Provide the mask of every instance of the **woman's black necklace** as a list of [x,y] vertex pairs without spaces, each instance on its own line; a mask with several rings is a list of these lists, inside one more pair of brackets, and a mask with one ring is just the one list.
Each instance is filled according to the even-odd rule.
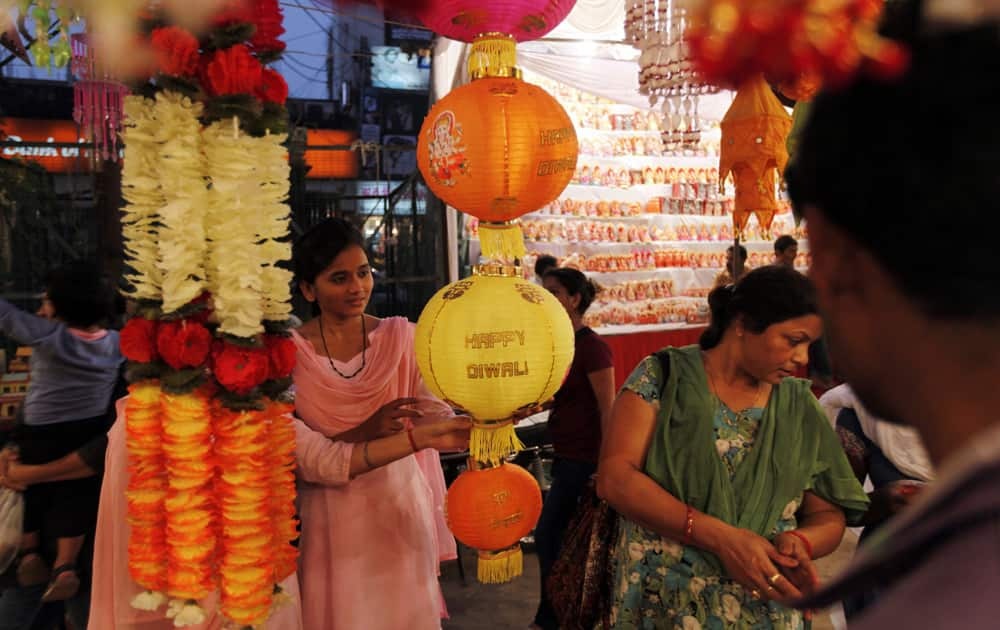
[[345,374],[339,371],[336,367],[327,346],[325,335],[323,328],[323,315],[319,316],[319,331],[321,335],[324,350],[327,356],[330,366],[337,374],[346,379],[351,379],[355,377],[365,368],[366,364],[367,334],[365,317],[363,313],[361,317],[362,323],[362,340],[363,344],[362,353],[362,362],[360,367],[350,375]]

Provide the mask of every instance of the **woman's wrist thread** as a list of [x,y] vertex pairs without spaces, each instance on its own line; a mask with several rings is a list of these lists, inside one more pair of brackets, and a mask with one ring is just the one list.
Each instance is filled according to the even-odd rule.
[[418,447],[413,434],[413,429],[406,429],[406,434],[408,438],[409,442],[414,453],[418,452],[420,450]]

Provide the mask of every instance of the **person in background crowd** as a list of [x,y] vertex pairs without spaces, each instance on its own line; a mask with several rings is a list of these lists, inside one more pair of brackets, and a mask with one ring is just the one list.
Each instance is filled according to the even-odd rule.
[[[112,284],[94,265],[78,261],[51,272],[40,311],[46,318],[21,311],[0,299],[0,333],[32,347],[31,384],[23,406],[23,422],[15,428],[12,438],[19,460],[26,464],[44,464],[64,457],[106,431],[109,405],[124,360],[119,351],[117,332],[104,327],[114,314],[115,294]],[[77,562],[87,534],[96,520],[100,480],[93,476],[32,485],[25,490],[24,536],[17,564],[17,584],[28,588],[49,582],[41,601],[60,601],[73,597],[81,585]],[[41,532],[58,540],[53,570],[42,556]]]
[[[733,280],[737,263],[734,259],[734,246],[730,245],[726,251],[726,268],[718,274],[714,283],[713,288],[722,287],[733,284]],[[743,245],[739,245],[738,250],[740,263],[743,264],[742,272],[744,275],[753,269],[746,263],[748,256],[748,251]]]
[[[971,628],[996,628],[998,615],[993,593],[1000,590],[1000,392],[1000,268],[995,264],[996,242],[991,218],[1000,198],[1000,126],[994,114],[1000,107],[1000,8],[994,3],[958,4],[929,0],[912,5],[920,28],[900,35],[909,47],[910,64],[902,77],[889,81],[861,76],[839,90],[820,94],[814,102],[796,156],[786,175],[791,201],[809,224],[812,271],[823,313],[836,341],[831,346],[834,362],[868,411],[890,422],[909,424],[917,430],[937,473],[935,482],[871,539],[850,569],[801,606],[817,608],[881,585],[880,597],[852,624],[852,630]],[[948,259],[914,257],[911,244],[930,235],[943,242],[962,242]],[[943,84],[964,85],[961,100],[939,88]],[[931,119],[936,123],[932,134],[913,133]]]
[[710,295],[711,322],[697,346],[669,348],[644,360],[627,380],[613,408],[597,475],[599,493],[621,515],[619,537],[615,544],[611,620],[614,628],[708,628],[796,630],[803,627],[803,614],[786,604],[814,589],[818,578],[812,561],[837,549],[848,521],[857,522],[868,508],[868,500],[853,473],[836,436],[805,381],[788,377],[806,361],[806,348],[822,331],[813,288],[807,277],[785,267],[767,266],[750,272],[734,285],[715,289]]
[[546,594],[546,582],[559,553],[564,533],[587,484],[596,470],[602,435],[606,428],[614,398],[614,371],[611,349],[593,330],[583,324],[582,318],[598,292],[598,287],[579,270],[552,268],[544,274],[543,284],[565,308],[575,329],[575,354],[568,376],[554,397],[548,427],[555,455],[551,471],[552,480],[535,533],[541,576],[541,599],[534,621],[535,627],[547,630],[558,630],[558,622]]
[[[890,423],[873,416],[867,411],[848,385],[842,385],[824,394],[819,402],[834,423],[851,466],[860,482],[870,480],[874,489],[869,495],[871,505],[862,522],[864,527],[858,542],[862,545],[886,522],[916,498],[924,483],[934,480],[933,468],[918,434],[912,427]],[[848,622],[856,617],[877,598],[878,588],[844,600],[844,609]]]
[[794,269],[798,252],[798,241],[793,237],[789,235],[781,235],[774,243],[775,264],[785,266]]
[[548,255],[540,255],[535,262],[534,269],[537,283],[542,285],[544,276],[548,270],[556,268],[558,265],[558,261],[554,256]]
[[443,511],[445,485],[438,450],[465,450],[472,422],[465,418],[455,418],[451,409],[428,391],[418,371],[414,351],[414,326],[402,318],[379,319],[365,314],[374,284],[363,238],[356,228],[342,219],[329,219],[311,228],[293,247],[293,264],[301,292],[319,313],[292,334],[299,353],[293,377],[296,389],[296,412],[303,423],[297,433],[300,514],[302,522],[300,570],[304,626],[310,630],[436,630],[447,613],[438,581],[439,561],[457,557],[456,544],[447,527]]

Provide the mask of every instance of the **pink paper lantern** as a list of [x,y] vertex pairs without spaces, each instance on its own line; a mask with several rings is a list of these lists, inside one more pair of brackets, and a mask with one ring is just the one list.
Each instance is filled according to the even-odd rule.
[[561,23],[574,7],[576,0],[430,0],[417,12],[417,16],[429,29],[449,38],[471,43],[477,35],[493,32],[510,34],[519,42],[541,38]]

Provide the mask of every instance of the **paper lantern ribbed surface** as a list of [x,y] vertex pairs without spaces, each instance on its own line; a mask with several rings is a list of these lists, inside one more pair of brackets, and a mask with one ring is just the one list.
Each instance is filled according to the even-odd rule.
[[519,41],[528,41],[540,38],[549,32],[565,19],[575,5],[576,0],[431,0],[417,13],[417,17],[430,29],[449,38],[470,42],[478,35],[489,32],[509,33]]
[[549,400],[561,385],[572,361],[574,350],[574,331],[566,312],[554,297],[542,288],[517,278],[478,275],[450,284],[437,293],[426,306],[417,324],[415,336],[417,360],[425,382],[432,393],[470,414],[477,420],[497,420],[509,418],[517,409]]
[[522,558],[518,543],[520,539],[530,533],[540,516],[542,505],[541,493],[537,482],[525,469],[513,464],[504,464],[497,467],[463,472],[450,487],[447,495],[446,512],[449,528],[460,542],[480,552],[479,579],[486,584],[504,581],[521,574]]
[[482,78],[454,90],[432,107],[420,131],[417,150],[418,165],[429,187],[442,200],[461,211],[488,222],[507,221],[542,207],[558,198],[569,182],[576,167],[578,144],[576,133],[568,114],[554,98],[539,87],[516,78]]

